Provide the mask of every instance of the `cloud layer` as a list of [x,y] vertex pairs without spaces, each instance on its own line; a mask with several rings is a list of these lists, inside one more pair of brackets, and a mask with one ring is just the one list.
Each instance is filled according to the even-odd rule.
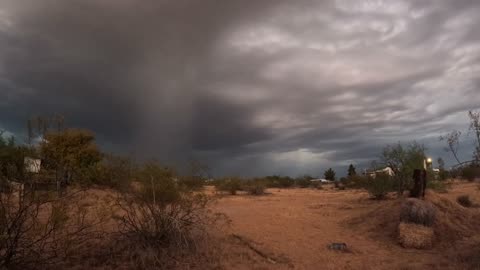
[[32,115],[62,113],[71,125],[93,129],[107,148],[140,156],[179,161],[194,156],[207,161],[216,173],[249,175],[274,173],[295,174],[306,173],[319,174],[327,167],[342,168],[350,163],[364,165],[374,158],[383,144],[417,139],[428,144],[433,155],[444,155],[436,138],[447,130],[466,127],[466,110],[480,109],[480,2],[467,0],[415,1],[348,0],[328,1],[248,1],[232,0],[178,1],[88,0],[67,2],[59,0],[26,1],[6,0],[0,4],[0,127],[21,135],[26,118]]

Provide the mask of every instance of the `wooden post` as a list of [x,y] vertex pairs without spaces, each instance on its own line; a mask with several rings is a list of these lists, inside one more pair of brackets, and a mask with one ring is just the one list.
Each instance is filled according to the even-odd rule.
[[425,198],[425,193],[427,185],[427,170],[423,170],[422,175],[422,198]]
[[418,198],[423,197],[424,199],[425,195],[427,177],[427,173],[426,170],[415,169],[413,175],[414,184],[413,187],[410,191],[410,197]]

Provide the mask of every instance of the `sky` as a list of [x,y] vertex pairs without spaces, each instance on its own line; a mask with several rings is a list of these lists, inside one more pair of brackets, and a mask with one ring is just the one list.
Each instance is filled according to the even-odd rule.
[[[25,132],[27,119],[35,115],[64,114],[68,126],[92,129],[104,149],[141,158],[155,158],[166,163],[179,164],[189,159],[196,159],[208,164],[216,175],[256,175],[279,174],[295,176],[304,174],[321,175],[329,167],[336,169],[338,175],[345,174],[350,163],[362,169],[376,159],[386,144],[416,140],[427,145],[429,155],[453,162],[437,137],[454,129],[464,130],[468,128],[467,110],[480,110],[480,0],[424,0],[420,1],[386,0],[251,0],[71,0],[0,0],[0,129],[21,137]],[[461,156],[467,159],[471,156],[472,144],[466,140],[461,149]]]

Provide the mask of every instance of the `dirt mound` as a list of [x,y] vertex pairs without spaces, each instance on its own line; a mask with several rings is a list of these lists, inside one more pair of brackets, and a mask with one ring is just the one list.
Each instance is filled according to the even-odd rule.
[[408,248],[427,249],[432,247],[434,238],[434,232],[432,228],[426,227],[422,225],[415,224],[409,223],[405,223],[401,222],[398,227],[398,234],[399,234],[398,238],[399,242],[403,247]]
[[449,242],[458,240],[464,237],[468,237],[477,234],[480,227],[480,217],[478,212],[460,206],[459,204],[434,193],[428,193],[427,200],[433,203],[437,210],[437,220],[434,225],[434,229],[436,236],[440,242],[448,243]]
[[413,212],[424,218],[429,219],[429,215],[434,211],[435,219],[433,223],[423,225],[432,225],[435,241],[435,246],[451,245],[452,242],[477,234],[480,223],[480,216],[478,212],[463,207],[456,203],[449,200],[434,192],[427,192],[424,204],[433,206],[434,210],[430,209],[432,207],[416,207],[420,204],[413,199],[402,199],[379,202],[380,205],[374,210],[355,218],[349,220],[348,224],[356,229],[367,233],[373,238],[388,241],[396,240],[399,234],[399,225],[401,221],[410,221],[402,213],[402,209],[409,205],[411,209],[418,210]]

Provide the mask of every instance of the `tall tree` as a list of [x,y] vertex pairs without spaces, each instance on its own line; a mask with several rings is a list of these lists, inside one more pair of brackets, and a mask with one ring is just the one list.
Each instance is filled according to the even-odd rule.
[[356,168],[352,165],[354,164],[350,164],[348,170],[348,176],[356,176]]
[[335,177],[336,175],[335,171],[331,168],[329,168],[326,172],[325,170],[324,176],[326,180],[335,181]]

